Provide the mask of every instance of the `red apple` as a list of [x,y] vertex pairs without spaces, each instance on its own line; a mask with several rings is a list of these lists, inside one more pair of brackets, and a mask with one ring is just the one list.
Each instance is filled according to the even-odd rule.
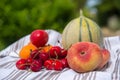
[[99,65],[98,69],[104,68],[103,67],[106,63],[107,65],[108,60],[109,62],[110,57],[110,53],[107,49],[103,49],[101,50],[102,52],[103,60],[101,64]]
[[35,30],[31,33],[30,37],[30,41],[33,42],[31,43],[37,47],[42,47],[46,44],[48,40],[48,36],[47,32],[43,31],[45,30],[41,30],[37,29],[39,30]]
[[70,68],[76,71],[77,72],[86,72],[91,71],[95,69],[99,66],[102,61],[103,58],[102,57],[101,51],[100,47],[96,44],[91,42],[78,42],[74,44],[68,49],[67,58],[67,60]]

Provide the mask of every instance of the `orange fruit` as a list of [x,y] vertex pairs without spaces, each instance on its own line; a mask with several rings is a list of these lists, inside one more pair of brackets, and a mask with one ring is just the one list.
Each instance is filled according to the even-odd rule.
[[48,52],[52,47],[52,45],[44,45],[46,46],[42,47],[42,50],[46,52]]
[[26,59],[30,57],[31,49],[32,51],[38,48],[36,47],[30,42],[31,43],[27,43],[29,44],[23,47],[22,48],[19,53],[19,57],[23,59]]

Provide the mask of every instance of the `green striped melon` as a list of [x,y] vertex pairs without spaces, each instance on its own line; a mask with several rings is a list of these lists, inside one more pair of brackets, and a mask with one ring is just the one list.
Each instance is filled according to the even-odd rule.
[[67,49],[73,44],[77,42],[80,42],[85,41],[97,43],[100,47],[103,47],[103,38],[102,33],[100,28],[95,22],[90,19],[89,19],[82,15],[79,15],[81,16],[77,18],[72,20],[72,21],[69,22],[63,31],[62,36],[62,42],[63,48]]

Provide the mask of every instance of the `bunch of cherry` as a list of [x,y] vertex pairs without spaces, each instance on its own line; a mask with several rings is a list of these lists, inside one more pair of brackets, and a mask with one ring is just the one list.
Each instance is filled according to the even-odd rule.
[[49,51],[45,51],[43,48],[46,46],[52,46],[50,45],[45,45],[48,41],[49,37],[46,31],[42,30],[38,30],[40,29],[36,30],[35,30],[31,33],[30,38],[31,43],[38,48],[38,49],[31,51],[30,56],[28,59],[21,59],[16,62],[16,67],[21,70],[30,70],[35,72],[39,71],[43,68],[46,68],[48,70],[57,70],[59,71],[69,66],[68,65],[66,58],[67,52],[67,50],[60,48],[62,47],[57,46],[53,46],[49,49],[47,50]]
[[40,71],[42,68],[46,68],[48,70],[55,70],[59,71],[67,67],[69,67],[66,59],[67,51],[68,50],[63,49],[58,46],[52,46],[48,52],[45,52],[42,48],[42,47],[38,49],[31,51],[30,57],[27,59],[21,59],[16,62],[16,67],[21,70],[30,70],[34,72]]

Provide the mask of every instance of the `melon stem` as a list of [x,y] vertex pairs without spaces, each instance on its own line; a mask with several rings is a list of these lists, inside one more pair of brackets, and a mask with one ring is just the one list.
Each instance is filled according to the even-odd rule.
[[81,8],[80,11],[80,16],[83,16],[83,12]]

